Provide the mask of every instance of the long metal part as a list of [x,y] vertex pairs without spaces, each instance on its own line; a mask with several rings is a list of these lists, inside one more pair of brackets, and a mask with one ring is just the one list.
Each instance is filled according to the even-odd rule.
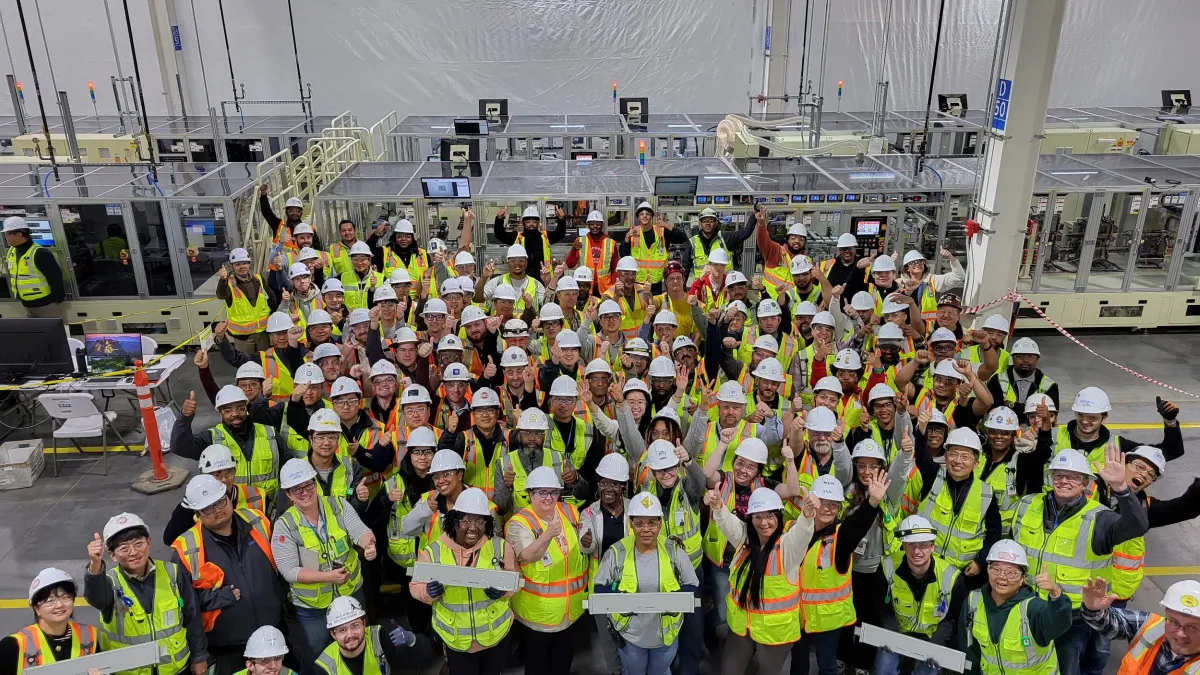
[[58,105],[63,114],[62,121],[63,130],[65,135],[70,158],[81,163],[82,159],[79,148],[77,135],[66,91],[57,92]]
[[218,7],[221,20],[224,39],[227,54],[227,58],[231,81],[231,87],[236,108],[239,113],[241,112],[241,107],[236,105],[239,100],[231,53],[223,4],[223,0],[218,0]]
[[445,585],[483,589],[492,588],[508,592],[516,591],[520,586],[521,578],[519,573],[500,570],[496,570],[421,562],[417,562],[413,567],[412,580],[419,582],[437,581]]
[[298,48],[294,17],[292,5],[292,0],[288,0],[288,11],[292,42],[296,68],[298,89],[303,113],[308,114],[307,108],[304,104],[305,94],[298,53]]
[[30,64],[32,78],[34,83],[35,91],[42,123],[43,133],[47,143],[47,149],[55,178],[59,178],[59,168],[55,155],[43,101],[32,48],[24,12],[22,0],[17,0],[17,6],[22,30],[27,50],[27,54]]
[[671,593],[594,593],[585,600],[586,609],[593,614],[666,613],[693,613],[699,604],[699,599],[689,592],[675,592]]
[[126,112],[131,108],[127,99],[125,102],[123,111],[120,97],[124,95],[124,85],[125,79],[115,35],[115,29],[113,28],[110,8],[107,0],[103,0],[103,3],[110,34],[110,38],[114,53],[114,59],[118,75],[116,76],[121,82],[121,89],[119,93],[114,83],[114,92],[115,102],[120,120],[122,132],[132,129],[132,123],[127,125],[125,119]]
[[928,139],[932,104],[934,92],[935,80],[939,61],[946,4],[946,0],[940,0],[934,47],[924,120],[921,142],[921,148],[916,160],[914,168],[914,176],[921,173],[924,169],[924,163],[928,150]]
[[865,622],[854,630],[862,642],[877,647],[886,647],[900,655],[911,657],[920,662],[932,658],[941,668],[961,673],[966,671],[972,665],[963,652],[947,648],[937,644],[881,628]]
[[137,86],[137,97],[140,103],[142,123],[142,134],[145,141],[146,159],[150,164],[150,171],[152,175],[156,174],[156,168],[148,118],[144,97],[144,89],[141,78],[139,62],[137,56],[128,4],[128,0],[122,0],[125,13],[125,18],[134,68],[134,75]]
[[64,660],[54,663],[24,669],[25,673],[36,675],[86,675],[92,668],[103,674],[132,670],[158,664],[159,660],[159,645],[157,641]]
[[9,73],[6,77],[13,106],[19,134],[24,135],[28,133],[23,107],[21,103],[20,96],[17,90],[15,76]]

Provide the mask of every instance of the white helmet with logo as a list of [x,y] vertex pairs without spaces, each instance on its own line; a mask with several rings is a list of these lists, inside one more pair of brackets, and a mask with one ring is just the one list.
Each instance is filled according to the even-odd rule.
[[886,456],[882,448],[873,439],[867,438],[857,443],[854,448],[851,457],[853,459],[877,459],[886,464]]
[[501,367],[505,368],[514,367],[525,367],[529,365],[529,358],[527,353],[522,349],[518,347],[507,347],[501,357]]
[[1002,539],[993,544],[986,557],[986,562],[1002,562],[1018,566],[1024,568],[1028,568],[1028,561],[1025,548],[1012,539]]
[[757,513],[780,511],[783,509],[782,501],[778,494],[772,489],[764,487],[758,487],[752,493],[748,501],[746,512],[748,516]]
[[367,615],[358,600],[351,596],[338,596],[333,599],[327,611],[327,629],[332,629]]
[[827,474],[818,477],[813,481],[810,491],[823,500],[835,501],[841,503],[844,499],[844,489],[841,483],[836,477]]
[[833,364],[833,368],[852,370],[862,369],[863,365],[860,356],[855,350],[849,349],[842,349],[837,355]]
[[28,598],[31,603],[35,595],[41,590],[57,584],[69,583],[71,587],[71,594],[76,595],[77,587],[73,578],[66,572],[60,569],[51,567],[41,570],[33,580],[30,585],[28,594]]
[[753,350],[761,349],[769,352],[776,355],[779,351],[779,344],[775,337],[768,334],[759,336],[753,343]]
[[546,413],[536,408],[526,408],[519,416],[516,427],[520,431],[547,431],[549,428],[548,419]]
[[431,398],[429,392],[423,385],[417,384],[411,384],[402,391],[401,401],[401,405],[418,404],[431,404]]
[[984,426],[989,429],[1005,431],[1016,431],[1019,426],[1017,415],[1014,411],[1002,405],[991,410],[987,415],[984,422]]
[[336,413],[330,408],[321,408],[314,412],[309,419],[308,430],[315,433],[341,433],[342,429],[340,420]]
[[1057,412],[1057,408],[1052,398],[1043,393],[1030,393],[1026,401],[1025,408],[1025,414],[1035,413],[1038,406],[1044,402],[1049,412]]
[[1040,356],[1040,350],[1036,342],[1030,338],[1023,337],[1016,340],[1009,351],[1011,355],[1018,355],[1020,354]]
[[259,659],[286,656],[290,651],[282,632],[274,626],[265,625],[258,628],[249,636],[244,652],[243,657],[247,659]]
[[248,361],[239,367],[235,374],[235,381],[245,379],[249,379],[266,380],[266,374],[261,364],[254,361]]
[[784,383],[786,380],[783,367],[779,360],[773,357],[767,357],[760,362],[752,374],[754,377],[773,382]]
[[287,461],[280,470],[280,488],[287,490],[314,479],[318,475],[313,468],[306,460],[298,458],[292,458]]
[[1161,449],[1151,446],[1142,445],[1125,455],[1127,463],[1130,458],[1138,458],[1143,460],[1152,465],[1157,471],[1157,475],[1161,476],[1165,472],[1167,459]]
[[490,388],[484,387],[475,392],[471,402],[471,409],[476,410],[482,408],[500,407],[500,401],[496,392]]
[[182,504],[185,508],[195,511],[199,511],[215,504],[227,495],[226,486],[210,474],[197,474],[190,479],[185,488],[185,496]]
[[669,441],[663,439],[659,439],[652,442],[647,450],[645,461],[646,466],[652,470],[665,470],[674,468],[679,465],[679,460],[675,452],[675,446]]
[[146,525],[140,517],[131,513],[126,512],[116,515],[108,520],[103,529],[103,539],[106,544],[116,535],[127,530],[139,527],[146,528]]
[[717,400],[720,402],[739,404],[745,405],[746,401],[746,396],[741,384],[736,381],[728,381],[720,385],[717,394]]
[[810,273],[814,266],[812,260],[807,255],[799,255],[792,258],[789,270],[792,275],[800,275]]
[[630,500],[629,509],[629,517],[663,517],[663,510],[659,499],[654,495],[648,492],[641,492],[636,495]]
[[1164,608],[1193,617],[1200,617],[1200,582],[1193,580],[1183,580],[1171,585],[1165,593],[1161,604]]
[[331,388],[330,397],[331,399],[346,395],[352,395],[361,396],[362,392],[361,387],[354,379],[343,376],[336,379]]
[[236,469],[236,461],[233,459],[231,450],[227,446],[220,444],[211,444],[200,455],[198,462],[198,467],[200,471],[206,474],[211,474],[220,471],[231,469]]
[[1058,471],[1067,471],[1089,476],[1094,475],[1091,465],[1084,454],[1077,450],[1069,448],[1064,448],[1059,451],[1050,462],[1047,467],[1051,472]]
[[1079,391],[1074,400],[1072,407],[1072,411],[1076,413],[1093,414],[1104,414],[1111,411],[1111,404],[1108,395],[1101,389],[1097,387],[1086,387]]
[[936,531],[927,519],[919,515],[914,514],[905,518],[901,523],[896,533],[897,537],[901,543],[913,543],[932,542],[936,540]]

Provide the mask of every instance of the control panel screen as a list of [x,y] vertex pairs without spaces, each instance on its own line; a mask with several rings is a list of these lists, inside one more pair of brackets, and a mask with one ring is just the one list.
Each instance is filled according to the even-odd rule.
[[469,180],[466,178],[422,178],[423,195],[428,198],[455,199],[471,198]]
[[881,224],[881,220],[859,220],[855,222],[855,236],[876,236],[880,234]]

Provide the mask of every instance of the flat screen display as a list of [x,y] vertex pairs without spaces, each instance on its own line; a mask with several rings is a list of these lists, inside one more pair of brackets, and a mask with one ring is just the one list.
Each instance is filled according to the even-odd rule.
[[422,178],[423,195],[428,198],[453,199],[466,199],[471,197],[470,187],[468,178]]
[[471,136],[486,135],[489,133],[488,121],[484,119],[456,119],[454,122],[454,131],[455,135]]
[[655,178],[655,194],[659,196],[695,196],[698,184],[698,176],[659,176]]
[[880,233],[881,225],[881,220],[858,220],[855,224],[855,236],[875,236]]

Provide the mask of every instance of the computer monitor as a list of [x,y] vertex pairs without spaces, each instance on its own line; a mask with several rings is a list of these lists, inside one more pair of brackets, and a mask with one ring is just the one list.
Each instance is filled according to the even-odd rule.
[[635,98],[619,98],[619,110],[621,115],[624,116],[629,123],[640,124],[644,122],[649,114],[648,98],[644,97],[639,97]]
[[938,94],[938,107],[939,111],[949,116],[958,117],[962,117],[964,111],[968,108],[967,94]]
[[66,330],[62,320],[51,318],[0,318],[0,344],[4,345],[0,352],[0,374],[10,378],[21,376],[53,376],[69,374],[75,371],[75,360],[68,343]]
[[427,198],[438,199],[469,199],[471,195],[469,179],[464,177],[444,178],[427,178],[422,178],[423,195]]
[[1191,103],[1191,94],[1190,90],[1161,90],[1161,96],[1162,108],[1178,112],[1186,112],[1190,109]]
[[508,109],[508,99],[479,99],[478,104],[478,111],[479,117],[492,121],[498,122],[503,118],[507,118],[509,114]]
[[484,136],[489,134],[489,121],[485,119],[463,118],[454,120],[454,132],[456,136]]
[[94,375],[123,370],[134,365],[134,361],[142,358],[142,350],[141,335],[136,333],[119,333],[115,334],[85,334],[85,350],[89,373]]
[[698,185],[698,176],[657,176],[655,179],[655,195],[660,196],[695,196]]
[[452,138],[452,139],[443,138],[440,143],[439,154],[440,160],[446,162],[480,162],[480,144],[478,140]]

